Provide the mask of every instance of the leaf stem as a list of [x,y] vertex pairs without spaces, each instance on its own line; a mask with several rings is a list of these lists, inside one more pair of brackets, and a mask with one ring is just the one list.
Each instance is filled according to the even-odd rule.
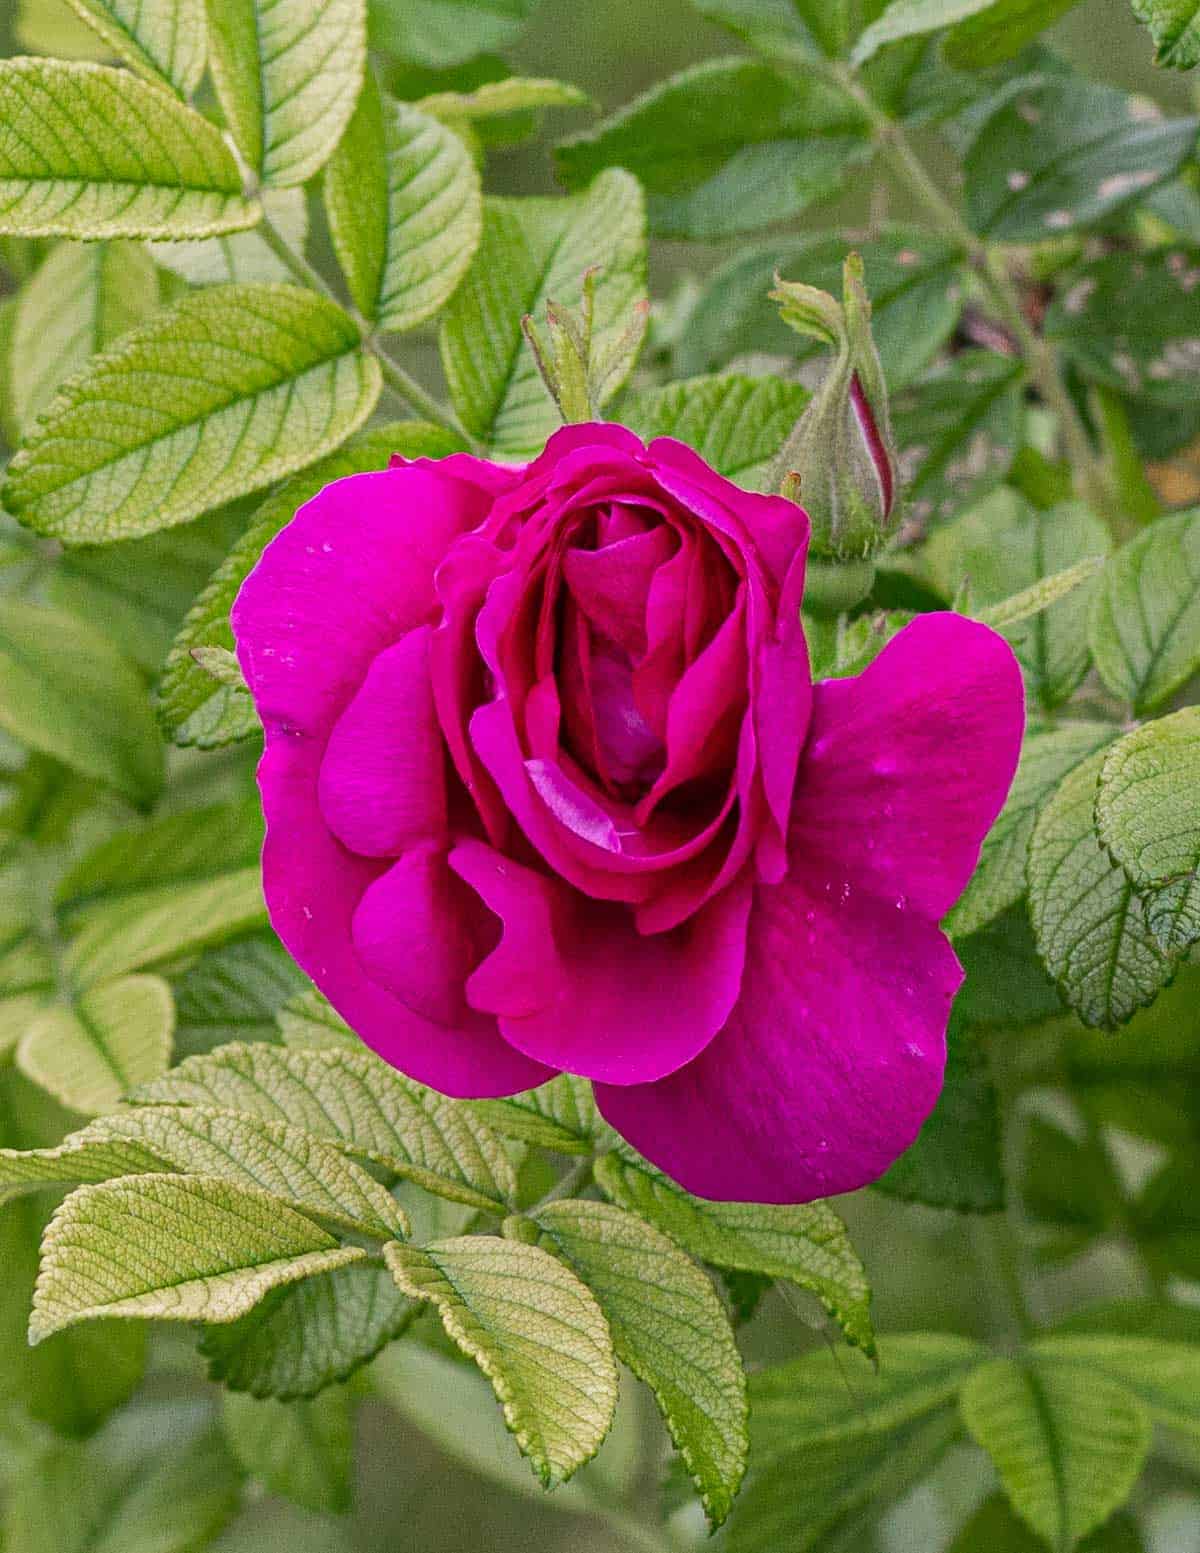
[[527,1209],[523,1210],[526,1215],[532,1215],[548,1203],[574,1196],[591,1182],[595,1159],[588,1157],[577,1161],[537,1202]]
[[320,294],[351,317],[363,338],[363,345],[379,362],[385,382],[421,416],[462,440],[464,447],[478,452],[478,445],[451,409],[430,393],[391,356],[372,333],[368,322],[354,309],[346,306],[318,270],[290,244],[265,212],[257,228],[265,243],[298,283]]
[[935,230],[961,248],[1023,359],[1031,382],[1057,418],[1065,450],[1073,467],[1077,491],[1122,535],[1129,526],[1111,487],[1101,455],[1094,449],[1087,427],[1061,375],[1054,352],[1028,322],[1017,291],[999,253],[973,232],[916,155],[902,125],[881,108],[845,63],[831,62],[826,70],[833,83],[851,97],[869,123],[873,139],[890,168],[926,210]]

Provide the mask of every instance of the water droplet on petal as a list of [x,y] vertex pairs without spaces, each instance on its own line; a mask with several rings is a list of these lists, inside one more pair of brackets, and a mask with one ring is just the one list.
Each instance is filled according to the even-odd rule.
[[903,911],[907,908],[908,902],[907,896],[903,894],[899,894],[895,899],[894,905],[898,911]]

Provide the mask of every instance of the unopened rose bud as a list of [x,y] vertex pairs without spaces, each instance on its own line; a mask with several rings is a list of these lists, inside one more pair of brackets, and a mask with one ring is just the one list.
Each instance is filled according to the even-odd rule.
[[844,265],[844,296],[841,302],[817,288],[777,278],[771,298],[780,304],[782,319],[798,332],[821,341],[836,353],[829,369],[780,454],[774,488],[803,505],[812,523],[812,556],[838,562],[867,560],[878,550],[896,512],[897,464],[891,430],[887,391],[870,324],[871,305],[864,286],[861,257],[851,253]]

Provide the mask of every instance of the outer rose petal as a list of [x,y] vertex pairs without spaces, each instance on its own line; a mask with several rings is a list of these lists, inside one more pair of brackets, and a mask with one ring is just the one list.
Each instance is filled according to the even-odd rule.
[[351,850],[365,856],[394,858],[416,844],[445,837],[447,818],[444,747],[435,709],[429,670],[430,627],[421,625],[373,660],[363,685],[333,728],[322,762],[318,789],[321,812],[332,832]]
[[606,1119],[643,1154],[693,1193],[713,1199],[795,1203],[854,1189],[876,1178],[913,1140],[941,1090],[948,1012],[963,975],[948,942],[933,923],[864,895],[842,900],[791,881],[759,888],[750,923],[742,996],[726,1027],[691,1064],[661,1081],[636,1087],[595,1086],[597,1102]]
[[810,737],[801,759],[787,846],[793,862],[820,868],[837,888],[847,881],[940,920],[962,893],[977,862],[982,840],[1002,807],[1016,769],[1024,723],[1024,692],[1019,668],[1009,645],[988,627],[953,613],[921,615],[897,635],[861,676],[816,686]]
[[695,1193],[720,1199],[795,1202],[856,1188],[876,1178],[912,1141],[940,1092],[949,1009],[963,973],[937,922],[965,886],[986,831],[1003,803],[1017,762],[1023,721],[1023,689],[1011,650],[987,628],[956,616],[939,614],[914,621],[859,678],[816,686],[811,736],[802,758],[789,834],[789,875],[782,884],[759,886],[750,923],[742,996],[726,1027],[693,1063],[662,1081],[634,1088],[597,1087],[598,1104],[609,1121],[649,1158]]
[[452,1095],[508,1094],[545,1081],[547,1070],[516,1052],[488,1025],[451,1029],[429,1022],[368,979],[353,949],[350,925],[361,896],[385,866],[350,854],[332,837],[317,807],[318,775],[328,733],[380,653],[429,614],[433,605],[432,572],[452,539],[485,515],[499,475],[490,467],[456,455],[436,465],[416,465],[348,478],[323,489],[272,542],[241,590],[231,615],[242,667],[266,728],[266,748],[258,773],[268,831],[263,858],[264,887],[271,921],[287,948],[369,1046],[399,1069]]
[[672,933],[639,936],[627,909],[586,899],[560,881],[509,860],[480,842],[466,841],[451,851],[450,864],[504,924],[501,941],[466,984],[468,1001],[497,1015],[504,1037],[527,1055],[580,1075],[618,1084],[640,1084],[671,1072],[692,1059],[724,1024],[740,990],[750,895],[749,885],[733,885]]

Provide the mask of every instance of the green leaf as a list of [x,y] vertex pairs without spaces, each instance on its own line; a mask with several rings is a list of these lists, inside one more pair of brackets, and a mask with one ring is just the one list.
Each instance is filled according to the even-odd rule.
[[56,1148],[28,1152],[0,1151],[0,1198],[64,1182],[94,1183],[129,1174],[144,1174],[159,1170],[210,1177],[270,1193],[305,1213],[369,1236],[383,1238],[410,1233],[403,1211],[383,1186],[336,1147],[288,1124],[193,1107],[126,1107],[72,1135]]
[[1079,1255],[1119,1225],[1125,1213],[1120,1185],[1115,1176],[1110,1155],[1099,1137],[1086,1136],[1081,1143],[1061,1129],[1035,1116],[1029,1120],[1025,1142],[1025,1168],[1021,1194],[1029,1217],[1038,1224],[1054,1227],[1052,1236],[1040,1236],[1036,1251],[1041,1262],[1065,1262]]
[[750,1376],[752,1459],[754,1466],[803,1449],[822,1439],[864,1437],[879,1431],[897,1429],[952,1402],[967,1376],[989,1355],[983,1345],[971,1339],[944,1333],[906,1333],[881,1338],[878,1362],[874,1367],[828,1348],[817,1348],[789,1362],[759,1370]]
[[59,384],[129,329],[146,319],[158,306],[157,283],[152,264],[142,251],[131,245],[65,243],[55,248],[19,294],[10,345],[9,365],[13,411],[21,428],[28,430],[51,399]]
[[331,236],[353,300],[361,312],[385,331],[406,332],[430,318],[448,301],[469,268],[482,234],[482,198],[478,171],[463,140],[438,119],[412,105],[382,99],[373,79],[367,81],[350,125],[326,171],[323,186]]
[[1022,429],[1021,366],[1017,360],[989,352],[970,350],[961,353],[897,395],[892,404],[893,425],[906,497],[906,517],[922,527],[948,518],[985,495],[1005,476],[1017,451]]
[[1154,1421],[1200,1443],[1200,1348],[1192,1344],[1164,1341],[1154,1337],[1110,1334],[1045,1336],[1037,1340],[1034,1350],[1039,1356],[1076,1365],[1090,1373],[1103,1375],[1131,1392],[1147,1407]]
[[852,52],[852,63],[860,67],[887,45],[952,26],[991,8],[997,0],[892,0],[886,9],[860,36]]
[[[819,357],[821,346],[798,337],[780,318],[778,308],[766,299],[776,273],[839,295],[847,245],[841,233],[818,233],[798,240],[793,239],[748,249],[715,271],[690,312],[676,350],[676,370],[685,375],[707,372],[745,354],[764,354],[794,361]],[[889,386],[898,388],[920,374],[953,331],[962,307],[962,289],[956,268],[959,255],[955,246],[917,227],[892,225],[859,246],[872,308],[872,328]]]
[[590,1085],[585,1079],[563,1074],[540,1087],[508,1098],[472,1102],[471,1109],[504,1136],[517,1141],[567,1154],[590,1154],[600,1125]]
[[981,127],[965,159],[967,205],[975,230],[1003,243],[1051,239],[1096,223],[1174,174],[1195,145],[1200,120],[1148,117],[1139,100],[1115,89],[1070,76],[1035,77],[1007,97]]
[[969,1431],[992,1458],[1011,1503],[1028,1524],[1056,1550],[1066,1553],[1127,1500],[1151,1445],[1151,1422],[1144,1406],[1124,1387],[1096,1371],[1044,1360],[1036,1349],[1026,1362],[1000,1357],[980,1367],[965,1383],[959,1403]]
[[[1002,1494],[995,1494],[985,1502],[966,1524],[949,1549],[949,1553],[1045,1553],[1046,1544],[1034,1535],[1018,1517]],[[1080,1553],[1146,1553],[1136,1522],[1125,1514],[1107,1522],[1081,1544]]]
[[[569,198],[485,199],[483,240],[470,271],[445,310],[441,333],[442,358],[454,403],[465,425],[499,457],[518,459],[537,454],[560,421],[522,334],[521,317],[527,313],[543,324],[547,300],[568,308],[580,305],[585,270],[600,266],[595,291],[595,351],[602,357],[625,332],[646,292],[644,204],[638,183],[624,170],[602,172],[585,194]],[[610,377],[606,389],[613,394],[622,384]]]
[[185,883],[156,886],[101,901],[87,911],[66,955],[65,968],[75,985],[84,986],[135,970],[163,966],[187,953],[219,945],[265,926],[267,920],[258,865]]
[[631,394],[620,406],[620,420],[647,441],[660,436],[673,437],[690,445],[719,473],[750,489],[763,490],[772,462],[806,406],[810,395],[803,386],[768,377],[755,378],[731,374],[691,379]]
[[3,1512],[5,1553],[191,1553],[210,1544],[238,1507],[241,1476],[219,1430],[211,1424],[209,1408],[191,1401],[142,1402],[115,1417],[98,1437],[83,1443],[43,1437],[17,1455]]
[[651,229],[659,235],[702,240],[724,237],[794,217],[809,204],[838,190],[847,169],[871,155],[863,111],[845,93],[810,74],[792,80],[762,61],[732,58],[702,62],[658,85],[595,128],[560,143],[555,150],[557,172],[568,188],[579,189],[604,168],[621,165],[645,185]]
[[188,612],[165,664],[158,692],[158,716],[175,743],[209,749],[250,735],[260,726],[254,709],[245,696],[213,681],[191,656],[194,647],[234,648],[228,613],[244,579],[256,563],[266,544],[290,521],[296,510],[331,481],[357,473],[386,468],[392,455],[441,457],[458,449],[459,443],[447,433],[424,422],[401,422],[361,433],[334,453],[316,463],[268,497]]
[[[288,285],[212,287],[187,297],[136,330],[65,385],[31,438],[10,463],[3,498],[14,515],[39,532],[75,543],[131,538],[180,523],[250,490],[258,489],[329,452],[368,418],[382,383],[377,361],[362,351],[356,329],[342,309],[311,292]],[[108,439],[97,441],[94,427],[100,414],[111,429]]]
[[283,1045],[293,1049],[342,1048],[361,1051],[361,1041],[318,990],[310,988],[290,999],[279,1009],[276,1018]]
[[959,1433],[960,1425],[952,1403],[964,1379],[986,1354],[979,1344],[942,1334],[907,1334],[884,1341],[877,1371],[848,1358],[854,1373],[848,1375],[841,1357],[830,1350],[816,1350],[791,1363],[761,1371],[750,1378],[751,1418],[750,1474],[728,1532],[730,1553],[772,1553],[776,1550],[856,1550],[872,1545],[874,1523],[934,1466]]
[[197,1055],[237,1040],[273,1040],[277,1038],[276,1017],[283,1004],[308,982],[273,934],[269,932],[236,941],[204,953],[171,981],[176,1005],[176,1051],[182,1056]]
[[1149,27],[1156,46],[1156,64],[1189,70],[1200,63],[1200,4],[1195,0],[1133,0],[1134,13]]
[[982,929],[956,941],[955,948],[966,975],[956,1002],[956,1010],[969,1025],[981,1028],[1008,1029],[1044,1022],[1066,1011],[1058,989],[1041,962],[1024,904],[1015,904]]
[[989,1072],[986,1050],[961,1018],[952,1014],[947,1036],[948,1050],[944,1086],[935,1108],[922,1127],[916,1141],[875,1184],[878,1189],[899,1199],[967,1212],[992,1213],[1004,1209],[1005,1193],[998,1100]]
[[823,1201],[796,1206],[712,1202],[692,1197],[652,1167],[610,1153],[597,1160],[596,1179],[606,1193],[623,1207],[657,1226],[692,1254],[716,1266],[790,1280],[815,1295],[841,1326],[848,1341],[874,1353],[874,1338],[869,1311],[870,1294],[865,1272],[839,1217]]
[[945,39],[942,50],[943,59],[954,68],[983,69],[1015,59],[1031,42],[1075,6],[1080,0],[993,0],[990,5],[955,25]]
[[594,1297],[566,1266],[538,1247],[494,1237],[476,1236],[436,1242],[422,1249],[394,1242],[384,1248],[386,1262],[403,1294],[436,1304],[447,1334],[485,1372],[503,1408],[506,1423],[545,1488],[564,1482],[599,1449],[611,1422],[617,1399],[617,1375],[609,1329]]
[[1098,836],[1139,890],[1152,892],[1146,899],[1147,921],[1165,952],[1181,951],[1200,938],[1200,814],[1196,806],[1197,780],[1200,775],[1200,709],[1189,708],[1136,729],[1117,744],[1104,763],[1095,807]]
[[243,1393],[227,1393],[222,1400],[222,1417],[226,1436],[240,1464],[272,1493],[280,1494],[315,1514],[340,1514],[350,1510],[353,1461],[353,1413],[350,1398],[342,1388],[325,1390],[317,1399],[285,1402],[273,1399],[259,1399]]
[[590,99],[582,90],[570,83],[548,78],[509,76],[502,79],[484,82],[471,91],[441,91],[422,97],[416,105],[421,111],[440,120],[453,128],[491,118],[526,113],[547,108],[569,108],[590,106]]
[[1042,613],[1060,600],[1069,596],[1094,579],[1103,567],[1104,557],[1097,554],[1046,576],[1022,590],[978,611],[976,618],[996,630],[1004,631]]
[[1131,703],[1138,715],[1153,710],[1184,685],[1200,666],[1200,509],[1164,516],[1119,549],[1107,565],[1093,604],[1089,629],[1090,647],[1101,677],[1112,692]]
[[171,239],[201,237],[250,228],[260,218],[257,203],[243,195],[239,168],[214,126],[166,93],[121,71],[95,65],[28,58],[0,61],[0,119],[7,131],[0,155],[0,232],[27,237],[117,238],[132,237]]
[[747,1443],[745,1377],[730,1325],[710,1280],[668,1238],[638,1218],[608,1203],[558,1200],[532,1214],[550,1242],[595,1295],[608,1322],[617,1357],[652,1389],[669,1429],[695,1483],[711,1522],[718,1525],[727,1517],[745,1469]]
[[965,937],[991,921],[1024,895],[1029,841],[1042,806],[1076,767],[1115,739],[1119,729],[1110,724],[1083,721],[1025,735],[1020,763],[1005,805],[984,841],[977,867],[965,892],[942,925],[952,937]]
[[1200,857],[1200,815],[1195,808],[1195,795],[1200,782],[1200,708],[1190,707],[1137,728],[1112,748],[1103,766],[1096,810],[1097,826],[1101,839],[1139,887],[1147,889],[1196,870]]
[[246,163],[267,187],[295,186],[306,182],[327,163],[352,116],[364,76],[366,57],[366,0],[207,0],[211,73],[232,135]]
[[509,48],[519,37],[536,6],[538,0],[376,0],[372,7],[372,34],[378,45],[409,61],[436,70],[463,63],[474,56]]
[[252,1310],[231,1324],[204,1328],[199,1349],[209,1362],[209,1376],[232,1390],[263,1397],[274,1396],[284,1400],[314,1396],[330,1384],[347,1379],[389,1342],[403,1334],[416,1309],[398,1290],[386,1268],[355,1262],[269,1292]]
[[1105,757],[1102,750],[1074,769],[1042,809],[1029,843],[1028,872],[1031,917],[1040,955],[1072,1008],[1086,1025],[1112,1028],[1125,1022],[1140,1007],[1153,1000],[1173,970],[1150,929],[1145,906],[1122,868],[1114,863],[1095,833],[1093,817],[1099,776]]
[[770,57],[785,57],[797,50],[816,58],[843,53],[850,34],[850,18],[847,0],[692,0],[693,7],[710,20],[727,28],[753,48]]
[[[155,264],[195,286],[236,283],[285,282],[293,279],[292,272],[268,243],[258,228],[223,236],[150,245],[148,251]],[[306,196],[301,189],[264,189],[260,196],[263,215],[291,248],[304,252],[309,228]]]
[[71,0],[74,9],[95,31],[104,42],[145,78],[169,87],[181,97],[190,97],[199,85],[205,67],[206,35],[203,0],[106,0]]
[[163,754],[142,681],[134,668],[91,626],[62,612],[5,597],[0,600],[0,728],[24,744],[109,787],[138,804],[145,804],[159,792],[163,779]]
[[[64,1434],[83,1437],[93,1432],[113,1409],[125,1403],[141,1381],[145,1360],[145,1330],[135,1324],[101,1322],[60,1333],[34,1350],[29,1347],[27,1332],[29,1307],[37,1271],[39,1245],[49,1211],[47,1204],[29,1199],[9,1205],[0,1216],[0,1265],[5,1269],[0,1288],[0,1408],[15,1407]],[[52,1134],[40,1113],[50,1108],[41,1095],[9,1065],[0,1075],[0,1141],[17,1149],[36,1145]]]
[[175,1012],[170,988],[159,976],[122,976],[82,993],[72,1006],[56,1005],[32,1020],[16,1049],[16,1063],[25,1074],[69,1108],[86,1116],[111,1110],[128,1091],[163,1074],[170,1063]]
[[245,1314],[271,1289],[359,1260],[366,1254],[356,1247],[341,1247],[331,1235],[266,1192],[213,1178],[148,1174],[77,1188],[56,1212],[47,1231],[30,1322],[30,1339],[35,1343],[68,1326],[100,1316],[228,1323]]
[[70,0],[16,0],[12,34],[22,53],[50,55],[58,59],[102,61],[109,57],[107,50],[92,28],[81,21],[71,7]]
[[184,527],[115,545],[75,547],[59,556],[46,582],[47,602],[89,621],[149,675],[157,674],[179,624],[202,584],[244,526],[242,504],[236,502]]
[[[926,561],[932,580],[950,598],[969,580],[973,611],[988,619],[987,607],[1040,584],[1083,556],[1104,556],[1110,542],[1106,526],[1080,503],[1064,503],[1045,512],[1034,507],[1011,488],[1003,488],[933,535],[926,549]],[[1012,643],[1032,689],[1045,707],[1053,708],[1068,698],[1086,673],[1090,660],[1086,631],[1093,586],[1088,582],[1024,619],[1019,607],[1012,627],[993,619]]]
[[1200,392],[1200,329],[1197,325],[1195,288],[1200,280],[1200,250],[1173,248],[1154,254],[1116,254],[1071,271],[1046,315],[1045,331],[1086,378],[1124,394],[1134,394],[1150,406],[1193,407]]
[[335,1143],[350,1153],[379,1163],[439,1195],[491,1211],[510,1200],[517,1189],[512,1165],[504,1148],[485,1123],[466,1108],[411,1081],[365,1050],[286,1050],[259,1044],[227,1046],[208,1056],[189,1059],[134,1097],[138,1103],[214,1107],[272,1120],[281,1119],[314,1136]]

